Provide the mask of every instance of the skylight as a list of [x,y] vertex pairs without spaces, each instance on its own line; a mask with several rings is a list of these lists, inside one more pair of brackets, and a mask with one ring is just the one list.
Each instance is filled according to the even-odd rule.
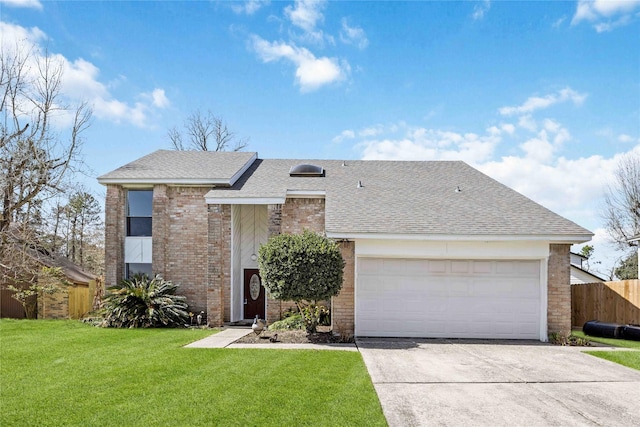
[[325,173],[324,169],[320,166],[309,164],[298,164],[300,165],[293,166],[290,170],[289,175],[292,177],[324,177]]

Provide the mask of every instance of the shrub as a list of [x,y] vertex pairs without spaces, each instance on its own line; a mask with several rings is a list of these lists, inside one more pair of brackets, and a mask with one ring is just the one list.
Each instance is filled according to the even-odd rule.
[[269,325],[269,330],[297,330],[305,328],[305,323],[300,314],[294,314],[284,318],[284,319],[275,322]]
[[268,242],[260,247],[258,261],[263,284],[275,299],[294,301],[304,318],[309,332],[315,332],[321,311],[315,303],[319,300],[327,300],[338,294],[342,286],[344,262],[339,248],[335,242],[311,231],[306,230],[301,234],[283,234],[272,237]]
[[108,288],[109,292],[105,298],[104,303],[105,320],[103,326],[125,328],[148,327],[174,327],[183,326],[188,320],[186,297],[175,294],[179,285],[163,279],[159,276],[150,279],[145,275],[136,275],[132,279],[122,280],[119,284]]

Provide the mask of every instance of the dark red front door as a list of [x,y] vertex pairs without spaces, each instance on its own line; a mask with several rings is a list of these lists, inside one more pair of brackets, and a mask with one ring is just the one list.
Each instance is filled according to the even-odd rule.
[[258,269],[244,269],[244,319],[253,319],[257,315],[263,320],[265,317],[265,290],[262,284]]

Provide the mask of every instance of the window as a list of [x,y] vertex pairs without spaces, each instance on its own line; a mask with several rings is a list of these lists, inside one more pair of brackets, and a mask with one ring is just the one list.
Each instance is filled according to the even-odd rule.
[[152,264],[146,263],[126,263],[126,279],[130,279],[137,274],[141,275],[145,275],[150,278],[152,277]]
[[129,190],[127,193],[127,236],[152,236],[152,208],[153,190]]

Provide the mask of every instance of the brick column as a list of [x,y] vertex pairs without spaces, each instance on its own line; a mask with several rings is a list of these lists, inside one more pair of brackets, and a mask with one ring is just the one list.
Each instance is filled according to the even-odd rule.
[[124,253],[125,221],[126,216],[125,209],[126,198],[124,189],[121,186],[108,184],[107,188],[105,204],[105,287],[117,284],[120,280],[124,278]]
[[208,210],[208,272],[207,295],[207,312],[208,324],[215,327],[223,325],[225,315],[224,310],[225,302],[231,283],[231,205],[209,205]]
[[570,245],[566,244],[551,244],[548,263],[548,333],[559,333],[566,336],[570,334],[571,330],[571,298],[570,275]]
[[334,333],[337,333],[344,337],[352,337],[354,334],[354,322],[355,308],[354,301],[355,257],[354,250],[355,246],[354,242],[341,242],[339,245],[345,264],[343,272],[343,286],[338,296],[332,298],[332,306],[331,310],[332,322],[332,329]]
[[[282,228],[282,205],[278,204],[273,204],[267,206],[268,224],[268,238],[281,234]],[[267,290],[267,299],[266,318],[267,322],[273,322],[281,319],[282,311],[282,302],[271,297],[269,292]]]
[[152,213],[152,268],[154,274],[160,274],[163,278],[167,279],[167,264],[166,253],[168,234],[168,229],[169,215],[167,211],[169,204],[169,199],[167,193],[168,185],[156,185],[153,190]]

